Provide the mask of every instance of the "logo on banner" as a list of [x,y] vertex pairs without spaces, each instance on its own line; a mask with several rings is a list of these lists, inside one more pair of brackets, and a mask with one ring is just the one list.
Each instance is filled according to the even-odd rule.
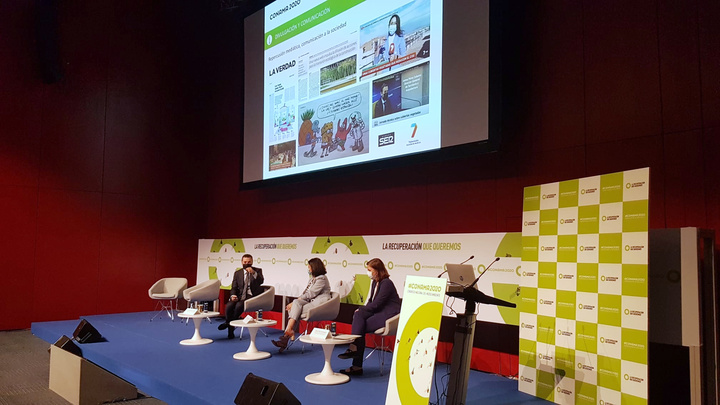
[[646,183],[645,181],[640,181],[642,182],[626,183],[626,187],[627,189],[639,187],[644,187]]
[[644,379],[640,377],[632,376],[628,374],[624,374],[624,379],[631,382],[639,383],[643,383],[644,381]]
[[627,307],[624,311],[625,315],[638,316],[642,316],[644,315],[644,311],[635,310],[627,309]]
[[617,340],[609,338],[601,337],[600,338],[600,343],[612,345],[616,345],[618,342]]

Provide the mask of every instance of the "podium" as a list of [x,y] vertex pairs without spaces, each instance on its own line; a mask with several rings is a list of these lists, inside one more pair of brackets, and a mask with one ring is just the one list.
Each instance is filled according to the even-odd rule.
[[489,296],[476,289],[473,284],[468,287],[449,285],[446,291],[446,295],[465,300],[465,313],[457,315],[457,322],[455,330],[452,353],[452,359],[446,405],[465,404],[475,329],[477,303],[502,306],[516,308],[515,304]]

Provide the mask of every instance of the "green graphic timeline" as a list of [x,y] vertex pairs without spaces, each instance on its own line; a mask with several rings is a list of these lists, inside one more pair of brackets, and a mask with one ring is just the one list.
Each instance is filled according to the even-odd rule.
[[529,187],[524,190],[523,213],[521,292],[518,302],[520,330],[519,357],[519,390],[557,403],[570,404],[647,404],[647,249],[649,169],[630,171]]
[[[343,245],[354,255],[369,255],[370,251],[363,236],[349,236],[316,237],[311,249],[310,255],[326,254],[331,247],[338,244]],[[522,253],[522,235],[518,233],[507,233],[500,242],[494,254],[498,257],[520,257]],[[360,305],[364,303],[366,293],[370,287],[370,279],[364,271],[355,275],[355,283],[349,294],[341,300],[345,303],[356,304]],[[520,299],[518,292],[519,283],[504,283],[494,282],[492,286],[492,296],[520,305]],[[235,253],[241,254],[246,253],[245,244],[241,238],[213,239],[210,250],[211,253],[219,253],[223,246],[231,246]],[[512,325],[519,325],[518,308],[497,307],[504,323]],[[270,260],[273,264],[277,261],[288,261],[288,264],[293,264],[292,260],[256,257],[257,264]],[[207,266],[209,279],[218,279],[217,266]],[[478,265],[476,270],[478,276],[486,270],[484,265]],[[422,267],[423,263],[417,263],[415,268],[418,272]],[[393,263],[388,261],[388,267],[392,270]],[[239,261],[237,269],[241,268]],[[223,289],[230,289],[226,285]]]

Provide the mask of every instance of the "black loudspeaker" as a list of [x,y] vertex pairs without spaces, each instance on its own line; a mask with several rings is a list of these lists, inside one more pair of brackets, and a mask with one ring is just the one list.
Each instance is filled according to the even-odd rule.
[[64,335],[53,344],[56,346],[76,355],[77,356],[82,357],[82,351],[78,346],[73,343],[72,339]]
[[235,405],[301,405],[300,401],[281,383],[274,382],[254,375],[250,372],[246,377],[234,401]]
[[86,320],[82,319],[78,326],[76,328],[73,334],[73,339],[80,343],[91,343],[100,342],[105,340],[99,332]]

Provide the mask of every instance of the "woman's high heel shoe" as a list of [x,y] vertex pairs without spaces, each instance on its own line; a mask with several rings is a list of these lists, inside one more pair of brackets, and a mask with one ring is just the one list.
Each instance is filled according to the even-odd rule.
[[279,352],[282,353],[286,348],[287,350],[288,341],[290,338],[290,336],[284,334],[277,340],[272,340],[273,345],[274,345],[280,349]]

